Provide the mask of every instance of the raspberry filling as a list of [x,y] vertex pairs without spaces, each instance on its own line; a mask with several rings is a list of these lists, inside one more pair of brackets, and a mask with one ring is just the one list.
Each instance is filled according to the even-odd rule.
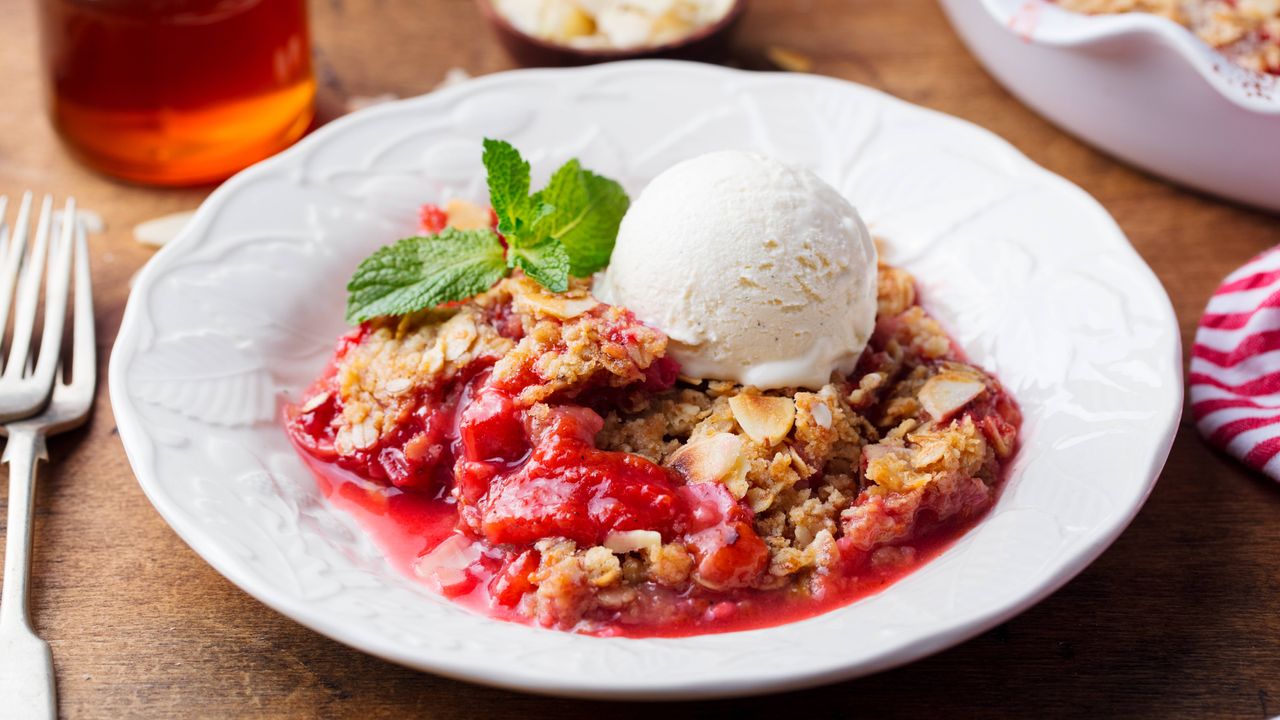
[[[833,379],[821,392],[789,391],[761,398],[748,388],[679,379],[679,366],[663,354],[666,338],[621,308],[601,304],[583,293],[548,297],[516,277],[483,296],[424,316],[370,321],[340,338],[329,366],[298,404],[285,408],[285,427],[329,499],[359,519],[397,567],[450,598],[489,616],[599,635],[672,636],[757,628],[816,615],[882,589],[939,553],[991,507],[1006,463],[1016,448],[1020,411],[995,380],[967,363],[939,327],[915,304],[910,278],[882,269],[881,287],[897,289],[902,301],[883,306],[876,330],[853,376]],[[748,425],[780,421],[781,434],[750,437]],[[422,213],[424,226],[444,222],[430,207]]]
[[[612,534],[636,530],[658,532],[664,541],[679,541],[691,549],[698,585],[682,592],[654,591],[671,609],[660,617],[633,618],[621,613],[599,617],[584,631],[604,635],[677,635],[749,628],[792,621],[834,608],[881,588],[938,553],[977,517],[913,537],[913,562],[875,573],[868,550],[883,540],[883,532],[905,532],[919,511],[937,512],[927,499],[919,506],[877,496],[860,498],[863,509],[879,517],[870,533],[840,539],[843,573],[818,577],[808,600],[751,588],[769,568],[769,549],[753,526],[756,514],[721,483],[685,483],[676,473],[636,454],[598,449],[594,442],[605,421],[590,406],[566,403],[525,408],[519,404],[520,383],[495,382],[490,364],[482,361],[449,385],[420,391],[416,409],[374,446],[342,456],[334,450],[333,420],[341,411],[330,368],[317,385],[326,400],[309,409],[290,408],[287,423],[292,438],[312,459],[332,499],[361,517],[405,571],[424,575],[442,594],[503,619],[528,621],[516,606],[539,588],[533,579],[542,558],[533,545],[548,537],[566,538],[587,547],[603,544]],[[1005,394],[994,395],[967,411],[991,436],[1016,434],[1016,409]],[[660,392],[673,384],[676,368],[661,362],[639,384],[646,391]],[[976,480],[969,491],[940,496],[951,502],[985,507],[989,501],[986,488]],[[361,328],[339,343],[335,364],[364,336]],[[578,398],[591,404],[607,403],[605,391]],[[867,353],[865,373],[880,361],[875,353]],[[399,491],[388,495],[376,488],[383,484]],[[358,486],[358,480],[374,481],[375,487]]]
[[454,497],[458,500],[462,522],[473,532],[496,545],[530,545],[546,537],[564,537],[586,545],[601,545],[610,533],[632,530],[656,530],[668,537],[681,509],[669,471],[637,455],[597,450],[593,439],[603,426],[603,419],[589,408],[568,405],[545,408],[540,412],[519,411],[511,397],[502,391],[482,384],[460,415],[458,430],[460,453],[455,469]]
[[[704,586],[724,590],[745,587],[765,570],[768,560],[766,545],[752,527],[754,513],[718,483],[686,484],[671,470],[635,454],[597,449],[594,440],[605,422],[592,407],[566,402],[523,407],[517,398],[528,384],[541,379],[533,368],[523,368],[512,378],[497,380],[488,362],[474,362],[452,383],[418,390],[415,408],[372,446],[343,454],[335,450],[334,420],[342,411],[339,393],[333,388],[335,368],[367,335],[368,327],[360,327],[340,340],[332,365],[311,392],[324,400],[287,409],[287,427],[295,443],[312,457],[359,478],[448,505],[456,515],[456,531],[485,544],[488,551],[462,568],[437,569],[435,579],[444,595],[459,597],[474,592],[485,576],[489,603],[510,608],[535,587],[529,579],[540,558],[530,546],[545,538],[565,538],[587,546],[602,545],[612,533],[640,530],[658,532],[665,541],[680,538],[692,548]],[[664,357],[652,365],[636,387],[645,392],[662,392],[674,384],[679,366]],[[627,389],[588,385],[580,399],[590,404],[608,405]],[[634,327],[615,323],[606,336],[621,345],[634,342]],[[438,533],[426,546],[451,543],[452,537]],[[424,524],[401,516],[397,523]]]

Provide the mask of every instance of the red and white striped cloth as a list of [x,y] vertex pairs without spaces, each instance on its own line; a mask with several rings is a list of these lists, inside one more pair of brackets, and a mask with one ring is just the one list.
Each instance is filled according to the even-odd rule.
[[1191,409],[1200,432],[1214,445],[1280,482],[1280,246],[1259,255],[1226,278],[1210,300],[1195,337],[1189,374]]

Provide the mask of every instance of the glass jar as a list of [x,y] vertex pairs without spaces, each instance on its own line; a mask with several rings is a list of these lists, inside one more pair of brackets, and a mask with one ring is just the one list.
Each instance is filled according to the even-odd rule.
[[307,26],[306,0],[38,0],[51,121],[71,150],[88,165],[108,174],[145,184],[184,185],[217,181],[290,145],[304,133],[313,119],[315,91]]

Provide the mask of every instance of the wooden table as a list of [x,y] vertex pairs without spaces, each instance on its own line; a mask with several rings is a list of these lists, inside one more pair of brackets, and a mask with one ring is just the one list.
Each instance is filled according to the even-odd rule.
[[[1134,524],[1102,558],[1054,596],[990,633],[912,666],[856,681],[789,695],[671,707],[591,703],[532,697],[431,677],[380,661],[326,639],[267,609],[222,578],[183,544],[145,500],[125,460],[104,386],[90,427],[52,443],[53,466],[39,485],[33,606],[36,624],[54,648],[63,714],[78,718],[175,717],[599,717],[749,715],[807,718],[864,715],[871,717],[1178,717],[1261,718],[1280,713],[1280,489],[1209,450],[1186,421],[1158,487]],[[1004,136],[1036,161],[1087,189],[1110,210],[1170,291],[1188,345],[1199,313],[1219,279],[1250,256],[1280,242],[1280,219],[1171,187],[1099,154],[1059,131],[1011,98],[968,55],[932,0],[755,0],[737,41],[740,63],[757,67],[771,45],[811,56],[815,71],[874,86],[910,101],[969,119]],[[131,229],[143,220],[196,206],[209,189],[156,190],[124,185],[96,175],[70,161],[45,121],[41,106],[33,2],[0,2],[0,81],[0,194],[27,188],[72,193],[108,220],[107,233],[93,239],[102,373],[128,294],[128,280],[152,253],[131,240]],[[425,93],[455,65],[477,75],[510,67],[470,0],[313,0],[313,30],[324,111],[331,116],[349,96]]]

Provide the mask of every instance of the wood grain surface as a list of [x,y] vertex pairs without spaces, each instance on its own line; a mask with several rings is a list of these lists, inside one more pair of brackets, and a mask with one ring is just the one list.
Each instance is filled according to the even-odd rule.
[[[217,574],[179,540],[144,498],[126,462],[104,386],[90,427],[52,442],[53,461],[39,487],[33,598],[35,623],[54,648],[63,715],[75,718],[380,717],[485,718],[773,716],[786,718],[877,717],[1029,718],[1038,717],[1264,718],[1280,713],[1280,489],[1206,448],[1186,420],[1159,485],[1136,521],[1112,548],[1064,589],[1015,619],[970,642],[902,669],[821,689],[755,699],[666,706],[588,703],[527,696],[434,677],[387,664],[317,635],[260,605]],[[772,46],[811,57],[814,71],[871,85],[904,99],[976,122],[1002,135],[1040,164],[1080,185],[1109,209],[1170,292],[1188,345],[1200,310],[1220,278],[1254,254],[1280,242],[1280,219],[1172,187],[1093,151],[1025,108],[996,84],[968,55],[933,0],[755,0],[734,44],[738,64],[758,68]],[[44,118],[33,6],[42,0],[0,0],[0,194],[30,189],[74,194],[109,223],[106,234],[92,238],[102,371],[121,318],[130,278],[152,253],[131,240],[131,228],[141,221],[198,205],[210,188],[173,191],[128,186],[93,174],[68,158]],[[454,66],[478,75],[511,67],[470,0],[313,0],[313,34],[324,113],[332,117],[350,96],[426,93]]]

